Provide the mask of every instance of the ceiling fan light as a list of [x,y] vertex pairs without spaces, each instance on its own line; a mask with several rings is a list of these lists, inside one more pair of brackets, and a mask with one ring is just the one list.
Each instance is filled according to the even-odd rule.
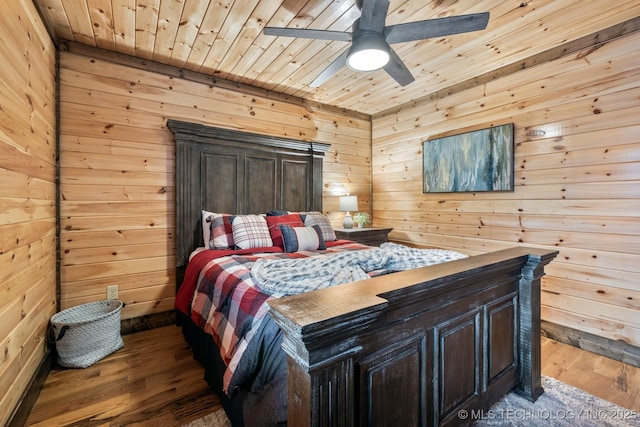
[[364,50],[358,51],[349,55],[347,59],[347,65],[352,69],[358,71],[371,71],[379,69],[385,66],[389,60],[389,54],[383,50],[371,49]]
[[383,67],[388,63],[390,58],[389,47],[383,37],[377,33],[366,33],[355,36],[348,53],[346,62],[348,67],[356,71],[371,71],[379,69]]

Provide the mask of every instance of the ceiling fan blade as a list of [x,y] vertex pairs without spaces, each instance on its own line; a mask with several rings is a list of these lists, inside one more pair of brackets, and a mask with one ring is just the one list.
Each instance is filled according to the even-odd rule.
[[384,32],[386,39],[389,44],[419,40],[474,31],[485,29],[489,20],[489,11],[483,13],[455,16],[405,23],[386,27]]
[[317,39],[340,41],[351,41],[352,37],[350,32],[347,32],[324,30],[289,28],[269,27],[265,27],[263,30],[263,34],[273,36],[278,36]]
[[370,30],[378,32],[382,32],[384,28],[385,22],[389,7],[389,0],[362,0],[361,13],[359,24],[360,29]]
[[402,86],[405,86],[413,82],[415,79],[411,73],[403,62],[393,49],[390,49],[390,61],[385,65],[384,70]]
[[309,87],[318,87],[332,77],[346,65],[346,61],[347,55],[349,50],[347,49],[339,56],[326,68],[310,83]]

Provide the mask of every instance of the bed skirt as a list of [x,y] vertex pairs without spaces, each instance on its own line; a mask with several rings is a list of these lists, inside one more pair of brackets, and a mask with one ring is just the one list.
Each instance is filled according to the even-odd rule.
[[225,366],[219,354],[218,350],[212,337],[204,332],[193,323],[190,318],[178,311],[177,321],[179,326],[181,326],[183,335],[191,348],[194,358],[204,367],[204,378],[208,385],[219,397],[225,411],[233,426],[240,426],[244,425],[242,406],[241,392],[231,398],[222,391],[222,379],[224,374]]
[[[233,426],[286,426],[287,379],[286,374],[286,356],[283,350],[278,351],[280,356],[275,361],[275,365],[281,365],[280,374],[274,377],[271,375],[265,385],[253,390],[240,388],[231,398],[223,391],[223,379],[225,367],[213,338],[198,327],[185,315],[178,310],[177,323],[182,329],[183,336],[191,348],[194,358],[204,367],[204,379],[212,390],[217,394],[227,415]],[[258,373],[255,383],[259,383],[263,380]],[[276,346],[280,348],[280,339]]]

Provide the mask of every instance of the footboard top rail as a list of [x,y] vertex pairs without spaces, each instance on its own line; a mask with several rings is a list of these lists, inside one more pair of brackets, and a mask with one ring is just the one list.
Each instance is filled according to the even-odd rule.
[[309,333],[320,326],[325,332],[333,323],[342,329],[349,319],[358,318],[360,327],[366,326],[367,319],[391,303],[414,299],[418,295],[425,299],[445,290],[450,290],[454,287],[474,287],[483,286],[500,272],[510,270],[520,274],[528,264],[532,274],[542,277],[544,267],[557,255],[558,251],[521,246],[484,254],[407,271],[395,273],[269,301],[269,311],[279,325],[287,330],[295,330],[302,334]]

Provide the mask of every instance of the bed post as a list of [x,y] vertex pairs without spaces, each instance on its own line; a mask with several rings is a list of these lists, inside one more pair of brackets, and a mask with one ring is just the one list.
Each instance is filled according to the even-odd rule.
[[521,278],[519,284],[519,311],[520,315],[519,342],[520,361],[519,368],[519,386],[514,390],[534,403],[544,391],[541,384],[541,344],[540,340],[541,332],[541,279],[544,274],[544,267],[555,257],[557,253],[546,253],[545,255],[529,254],[528,259],[521,271]]

